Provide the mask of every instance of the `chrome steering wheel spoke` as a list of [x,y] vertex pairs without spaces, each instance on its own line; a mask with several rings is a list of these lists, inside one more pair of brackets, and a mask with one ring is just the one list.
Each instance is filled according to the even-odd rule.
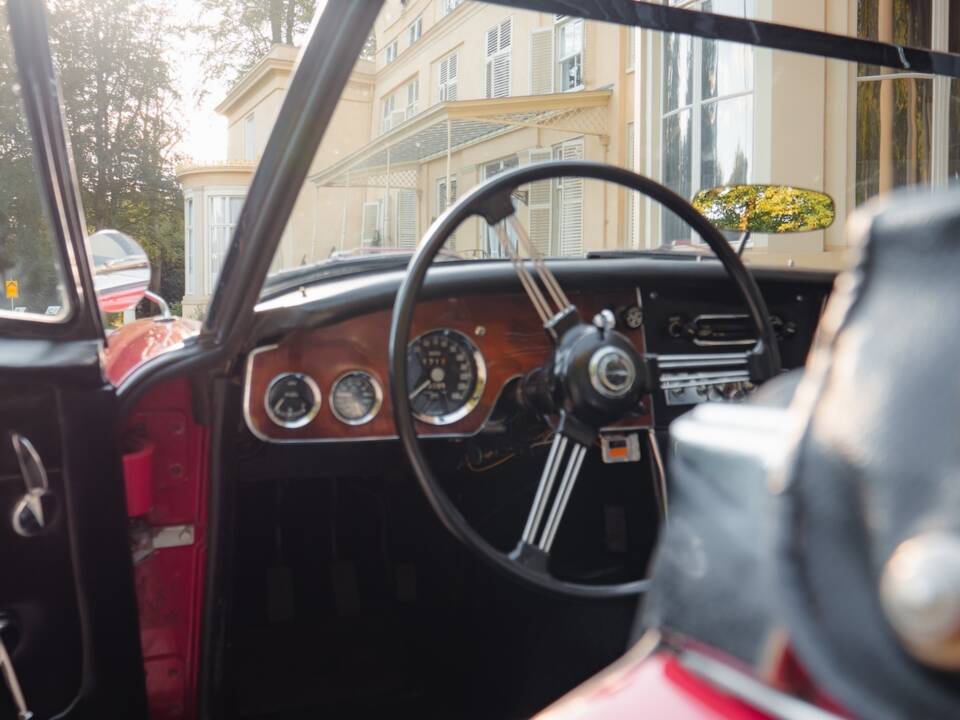
[[[556,341],[561,333],[564,318],[577,316],[576,308],[571,302],[553,273],[549,268],[524,227],[513,213],[495,225],[495,230],[505,256],[509,259],[524,289],[548,333]],[[507,232],[507,225],[517,239],[516,246],[511,240]]]
[[519,545],[512,555],[519,561],[527,561],[546,573],[546,561],[551,551],[561,522],[581,469],[588,447],[561,433],[556,433],[554,437],[537,489]]

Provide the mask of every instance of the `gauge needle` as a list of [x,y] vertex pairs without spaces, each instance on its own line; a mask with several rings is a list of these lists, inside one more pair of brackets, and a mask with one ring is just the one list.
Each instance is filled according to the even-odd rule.
[[431,382],[429,378],[422,383],[413,390],[409,395],[409,399],[412,400],[417,396],[429,386]]

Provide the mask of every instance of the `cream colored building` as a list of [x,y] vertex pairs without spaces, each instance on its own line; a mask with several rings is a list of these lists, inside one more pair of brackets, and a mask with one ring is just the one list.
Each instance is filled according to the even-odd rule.
[[[855,64],[645,31],[564,16],[456,0],[388,0],[375,26],[376,54],[358,60],[317,153],[274,262],[274,271],[296,267],[360,248],[412,248],[441,210],[474,185],[510,168],[555,158],[595,160],[635,168],[687,196],[699,189],[730,181],[773,182],[823,190],[834,196],[841,220],[863,198],[904,182],[944,183],[960,170],[948,162],[948,150],[959,131],[946,108],[959,83],[858,75]],[[192,164],[178,169],[185,193],[187,274],[184,314],[201,314],[217,276],[247,184],[278,113],[297,56],[294,48],[277,46],[236,85],[216,109],[228,118],[228,162],[214,165]],[[665,240],[687,242],[685,232],[650,203],[606,183],[570,179],[537,183],[522,192],[517,214],[542,252],[574,256],[590,250],[657,247]],[[855,36],[861,13],[879,13],[878,37],[891,37],[894,0],[713,0],[716,11]],[[841,221],[825,232],[773,237],[755,236],[747,253],[753,262],[836,268],[846,259]],[[920,152],[894,163],[896,142],[917,142],[917,136],[895,137],[890,89],[896,82],[931,83],[932,109],[919,120],[931,126]],[[499,257],[498,237],[478,220],[460,227],[451,249],[464,257]],[[876,149],[856,135],[872,108],[864,105],[866,84],[876,82]],[[960,12],[958,0],[930,0],[941,22]],[[941,26],[931,20],[932,46],[948,50]],[[698,10],[701,0],[671,2]]]

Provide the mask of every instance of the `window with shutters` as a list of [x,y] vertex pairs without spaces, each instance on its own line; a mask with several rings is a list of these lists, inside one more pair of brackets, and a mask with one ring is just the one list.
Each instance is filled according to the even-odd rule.
[[[483,164],[483,179],[487,180],[519,166],[519,159],[517,155],[507,157]],[[497,229],[488,225],[484,224],[484,246],[483,251],[484,257],[496,258],[505,256]],[[516,247],[516,238],[511,239]],[[505,227],[510,228],[504,222]]]
[[422,29],[423,25],[422,21],[422,17],[418,17],[408,28],[408,34],[409,44],[412,45],[420,39],[422,35]]
[[364,202],[362,209],[361,245],[366,247],[371,246],[377,247],[382,246],[383,242],[382,231],[382,201]]
[[417,221],[418,209],[418,199],[416,190],[400,190],[397,195],[397,219],[396,238],[398,247],[412,249],[416,247],[418,240],[418,225]]
[[459,53],[453,53],[437,63],[436,71],[437,75],[437,97],[439,102],[455,101],[457,98],[457,89],[459,65]]
[[486,62],[485,67],[485,97],[490,98],[508,97],[511,93],[511,62],[512,18],[507,18],[495,26],[487,30],[484,37],[484,42]]
[[583,75],[583,58],[585,22],[581,19],[562,16],[562,20],[558,20],[556,27],[556,92],[566,92],[579,90],[584,88]]
[[627,37],[626,50],[626,72],[634,72],[638,45],[639,32],[639,28],[635,27],[629,27],[625,29]]
[[398,42],[399,41],[395,40],[387,45],[384,52],[385,53],[384,58],[385,64],[388,64],[396,60],[398,53]]
[[[555,236],[557,240],[552,249],[552,254],[568,257],[583,255],[583,223],[584,179],[576,177],[557,178],[555,185],[556,206],[558,210],[554,217]],[[555,145],[553,149],[554,160],[584,160],[584,145],[582,137]]]

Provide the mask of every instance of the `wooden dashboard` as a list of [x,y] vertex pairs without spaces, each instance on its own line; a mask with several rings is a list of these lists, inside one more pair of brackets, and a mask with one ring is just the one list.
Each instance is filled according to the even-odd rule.
[[[385,309],[319,328],[294,332],[277,345],[256,348],[247,358],[244,392],[244,416],[250,430],[260,439],[271,442],[327,442],[396,438],[388,376],[388,350],[391,310]],[[448,425],[436,426],[416,421],[419,434],[426,436],[464,437],[479,433],[508,382],[543,364],[552,347],[533,308],[525,294],[469,295],[422,302],[416,307],[411,338],[434,329],[453,329],[467,336],[482,354],[486,367],[486,382],[476,407],[464,417]],[[266,396],[272,380],[285,373],[300,373],[312,379],[321,394],[319,411],[302,427],[285,427],[272,420],[267,411]],[[333,383],[344,374],[356,370],[366,371],[382,388],[382,405],[372,419],[360,425],[349,425],[334,414],[329,401]],[[628,329],[619,318],[621,309],[637,305],[636,290],[626,289],[601,293],[570,294],[571,301],[578,307],[585,321],[606,307],[618,314],[618,329],[631,339],[641,353],[645,348],[643,329]],[[631,425],[650,426],[651,417],[639,414],[630,420]]]

